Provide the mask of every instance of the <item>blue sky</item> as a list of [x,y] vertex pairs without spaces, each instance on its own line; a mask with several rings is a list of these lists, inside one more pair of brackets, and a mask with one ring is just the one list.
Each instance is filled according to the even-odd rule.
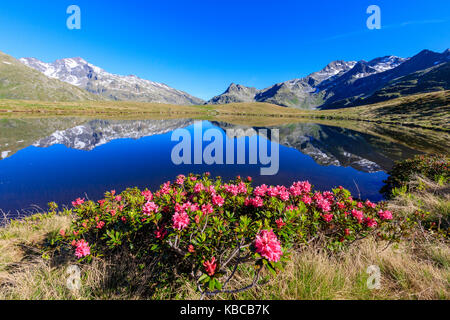
[[[15,57],[35,57],[47,62],[66,57],[80,57],[110,72],[124,75],[133,74],[143,78],[164,83],[199,97],[206,99],[223,92],[231,82],[262,88],[287,80],[304,76],[320,69],[333,60],[366,60],[385,55],[412,56],[425,48],[441,52],[450,46],[450,0],[372,0],[310,1],[292,0],[183,0],[146,1],[60,0],[1,0],[0,5],[0,50]],[[66,8],[74,3],[81,8],[81,30],[68,30],[66,26]],[[381,8],[381,30],[369,30],[366,26],[366,8],[373,3]]]

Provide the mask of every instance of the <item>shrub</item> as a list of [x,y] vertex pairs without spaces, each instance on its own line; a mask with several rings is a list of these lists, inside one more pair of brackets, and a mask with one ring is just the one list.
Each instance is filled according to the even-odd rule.
[[76,217],[70,229],[60,231],[57,241],[60,247],[70,248],[80,261],[89,262],[95,257],[110,257],[121,252],[128,252],[130,259],[138,258],[150,261],[164,261],[172,269],[163,269],[168,273],[190,276],[195,280],[200,291],[206,294],[229,292],[225,288],[240,264],[253,264],[255,281],[241,289],[246,289],[258,283],[261,269],[266,269],[275,274],[281,270],[284,262],[288,259],[288,249],[306,245],[320,244],[330,250],[339,250],[371,234],[375,234],[384,239],[395,239],[396,227],[391,213],[383,208],[384,204],[375,204],[369,201],[363,202],[353,199],[349,191],[341,187],[325,192],[314,192],[308,182],[296,182],[291,187],[262,185],[252,188],[251,177],[243,181],[240,177],[224,184],[220,177],[212,180],[207,173],[203,175],[178,176],[174,182],[167,182],[155,192],[133,188],[116,195],[116,191],[107,192],[104,199],[95,202],[78,199],[73,202]]
[[408,184],[415,175],[419,175],[427,178],[433,181],[443,184],[449,180],[450,174],[449,164],[450,161],[448,156],[444,155],[418,155],[413,158],[398,162],[394,165],[387,180],[384,181],[385,185],[380,191],[382,193],[387,197],[391,197],[396,192],[408,192]]

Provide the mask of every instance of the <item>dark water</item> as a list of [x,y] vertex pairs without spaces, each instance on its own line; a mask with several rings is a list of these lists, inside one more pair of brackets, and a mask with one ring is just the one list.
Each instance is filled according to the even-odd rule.
[[[317,189],[324,190],[341,185],[351,190],[355,195],[375,201],[383,199],[378,191],[382,186],[393,161],[410,157],[418,152],[405,146],[377,137],[338,127],[300,123],[271,127],[279,130],[279,172],[272,176],[260,176],[261,164],[248,164],[250,142],[255,140],[267,143],[271,141],[257,135],[229,138],[224,130],[237,127],[226,123],[202,121],[203,132],[214,127],[221,131],[223,143],[245,139],[247,148],[246,164],[176,165],[171,160],[172,149],[179,141],[171,141],[172,131],[178,128],[185,128],[194,137],[194,120],[153,120],[129,121],[68,119],[64,120],[1,120],[0,133],[0,184],[0,208],[9,213],[31,208],[35,205],[44,208],[48,202],[54,201],[61,205],[68,205],[74,198],[81,197],[99,200],[107,189],[120,191],[132,186],[154,190],[162,184],[180,174],[209,172],[214,176],[221,176],[226,179],[233,178],[237,175],[253,177],[255,184],[289,184],[298,180],[309,180]],[[203,148],[210,143],[203,141]],[[224,147],[224,160],[227,151]]]

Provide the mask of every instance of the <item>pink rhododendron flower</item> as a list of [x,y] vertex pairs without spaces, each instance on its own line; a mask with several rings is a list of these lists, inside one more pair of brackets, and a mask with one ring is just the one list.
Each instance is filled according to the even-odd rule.
[[118,195],[120,196],[116,196],[115,200],[118,202],[120,202],[122,200],[122,196]]
[[202,213],[205,215],[211,214],[215,211],[214,210],[212,205],[208,203],[209,204],[203,204],[201,208]]
[[154,233],[155,233],[155,237],[158,239],[163,239],[167,233],[167,231],[164,226],[160,226],[162,227],[157,228]]
[[215,196],[216,194],[216,190],[214,185],[210,185],[212,186],[209,186],[208,190],[211,195],[211,196]]
[[276,220],[276,222],[278,229],[280,229],[287,224],[285,223],[284,223],[282,218],[278,218],[280,219]]
[[204,185],[200,182],[198,183],[194,186],[194,191],[195,193],[199,193],[205,189]]
[[316,194],[315,192],[312,198],[314,201],[318,201],[323,199],[324,198],[322,194],[320,192],[316,192]]
[[164,183],[160,191],[160,193],[164,195],[165,194],[171,193],[170,192],[171,188],[170,187],[170,181],[169,181],[165,183]]
[[376,220],[368,217],[364,219],[366,220],[365,221],[368,227],[373,228],[375,228],[377,226],[377,222],[375,221]]
[[305,181],[297,181],[299,182],[294,182],[292,186],[291,186],[289,190],[292,196],[298,196],[302,194],[303,193],[309,193],[311,190],[311,185],[309,182]]
[[152,201],[153,199],[153,195],[151,191],[147,190],[146,190],[141,193],[144,197],[146,201]]
[[228,193],[232,194],[233,196],[237,196],[239,192],[237,186],[232,184],[230,185],[226,184],[223,186],[225,191]]
[[254,197],[256,198],[249,198],[247,197],[244,202],[244,205],[249,206],[254,206],[256,208],[262,207],[264,204],[264,202],[262,198],[258,196]]
[[65,230],[63,229],[62,228],[59,232],[60,235],[64,237],[65,237]]
[[197,177],[190,177],[191,182],[192,181],[196,181],[197,179]]
[[340,202],[338,202],[337,205],[339,209],[341,209],[345,208],[345,204]]
[[182,230],[188,226],[190,222],[188,214],[185,212],[177,212],[173,215],[172,222],[173,220],[174,229],[178,230]]
[[326,214],[322,215],[322,216],[326,222],[330,222],[333,218],[334,217],[333,214]]
[[319,199],[316,204],[318,208],[322,210],[323,212],[327,212],[331,211],[331,206],[329,201],[325,199]]
[[365,203],[367,207],[374,208],[376,208],[376,204],[371,202],[372,201],[367,200]]
[[185,207],[181,204],[180,203],[176,203],[174,208],[175,212],[180,213],[180,212],[184,212],[185,211]]
[[101,221],[100,220],[97,224],[96,228],[98,229],[102,229],[104,227],[105,223],[106,222]]
[[176,184],[181,185],[183,185],[186,177],[184,175],[180,175],[177,177]]
[[329,201],[330,202],[334,201],[334,194],[332,192],[326,191],[324,192],[323,193],[323,197]]
[[195,252],[194,246],[192,244],[188,246],[188,252],[193,253]]
[[363,221],[364,215],[362,211],[359,211],[355,209],[354,208],[351,212],[352,216],[357,219],[360,224]]
[[357,203],[357,208],[361,209],[362,207],[363,209],[363,204],[360,202]]
[[212,199],[213,204],[218,206],[221,207],[223,206],[224,202],[224,198],[219,195],[215,196],[213,196]]
[[143,210],[142,208],[144,214],[149,216],[150,215],[154,213],[158,212],[159,208],[154,202],[149,201],[143,206]]
[[274,262],[278,262],[280,259],[282,254],[281,245],[279,241],[276,236],[272,230],[263,230],[256,236],[255,243],[256,252],[260,254],[264,258],[270,261]]
[[77,198],[76,200],[72,202],[72,205],[75,207],[82,205],[85,201],[85,199]]
[[274,197],[278,196],[279,192],[279,189],[276,187],[270,187],[267,189],[267,193],[270,197]]
[[81,258],[90,255],[90,248],[87,242],[83,239],[81,239],[75,243],[76,248],[75,251],[75,255],[77,258]]
[[206,261],[203,263],[203,267],[204,265],[206,271],[209,276],[213,276],[215,274],[216,266],[217,268],[216,259],[215,257],[212,257],[211,261]]
[[189,207],[190,211],[193,212],[198,211],[199,209],[199,208],[198,204],[191,204]]
[[308,195],[304,195],[302,198],[302,202],[303,202],[308,205],[310,205],[312,202],[311,196],[310,198]]
[[268,189],[267,185],[263,184],[263,185],[255,187],[254,191],[253,192],[254,195],[257,196],[263,197],[265,196]]
[[290,197],[290,193],[287,191],[284,190],[279,193],[279,198],[284,201],[288,201]]
[[383,220],[392,220],[393,218],[392,214],[391,212],[386,210],[387,211],[380,210],[378,213],[380,218]]
[[248,192],[247,185],[243,182],[242,182],[237,186],[238,190],[238,193],[241,194],[246,194]]
[[252,205],[256,208],[262,207],[264,204],[264,202],[262,198],[257,196],[253,199],[252,200]]

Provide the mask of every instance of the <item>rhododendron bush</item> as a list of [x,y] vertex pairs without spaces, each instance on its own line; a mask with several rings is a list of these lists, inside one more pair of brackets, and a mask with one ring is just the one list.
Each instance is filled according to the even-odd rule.
[[145,256],[151,259],[159,257],[170,257],[173,268],[167,272],[183,273],[193,278],[202,292],[208,294],[227,292],[227,285],[240,264],[253,264],[255,277],[253,285],[257,283],[261,270],[267,269],[274,274],[282,270],[283,262],[288,259],[288,249],[294,250],[303,246],[320,244],[331,250],[338,250],[370,234],[386,239],[394,238],[393,215],[381,206],[368,201],[363,202],[352,198],[349,191],[341,187],[325,192],[314,191],[308,182],[296,182],[291,187],[259,185],[253,188],[250,177],[244,180],[239,177],[235,180],[224,184],[220,178],[211,179],[208,174],[201,175],[178,176],[174,182],[167,182],[156,191],[134,189],[128,189],[120,194],[113,191],[105,193],[105,198],[96,202],[78,199],[73,202],[75,218],[70,230],[61,230],[58,240],[61,246],[69,247],[80,261],[88,262],[95,257],[105,257],[124,249],[136,256]]

